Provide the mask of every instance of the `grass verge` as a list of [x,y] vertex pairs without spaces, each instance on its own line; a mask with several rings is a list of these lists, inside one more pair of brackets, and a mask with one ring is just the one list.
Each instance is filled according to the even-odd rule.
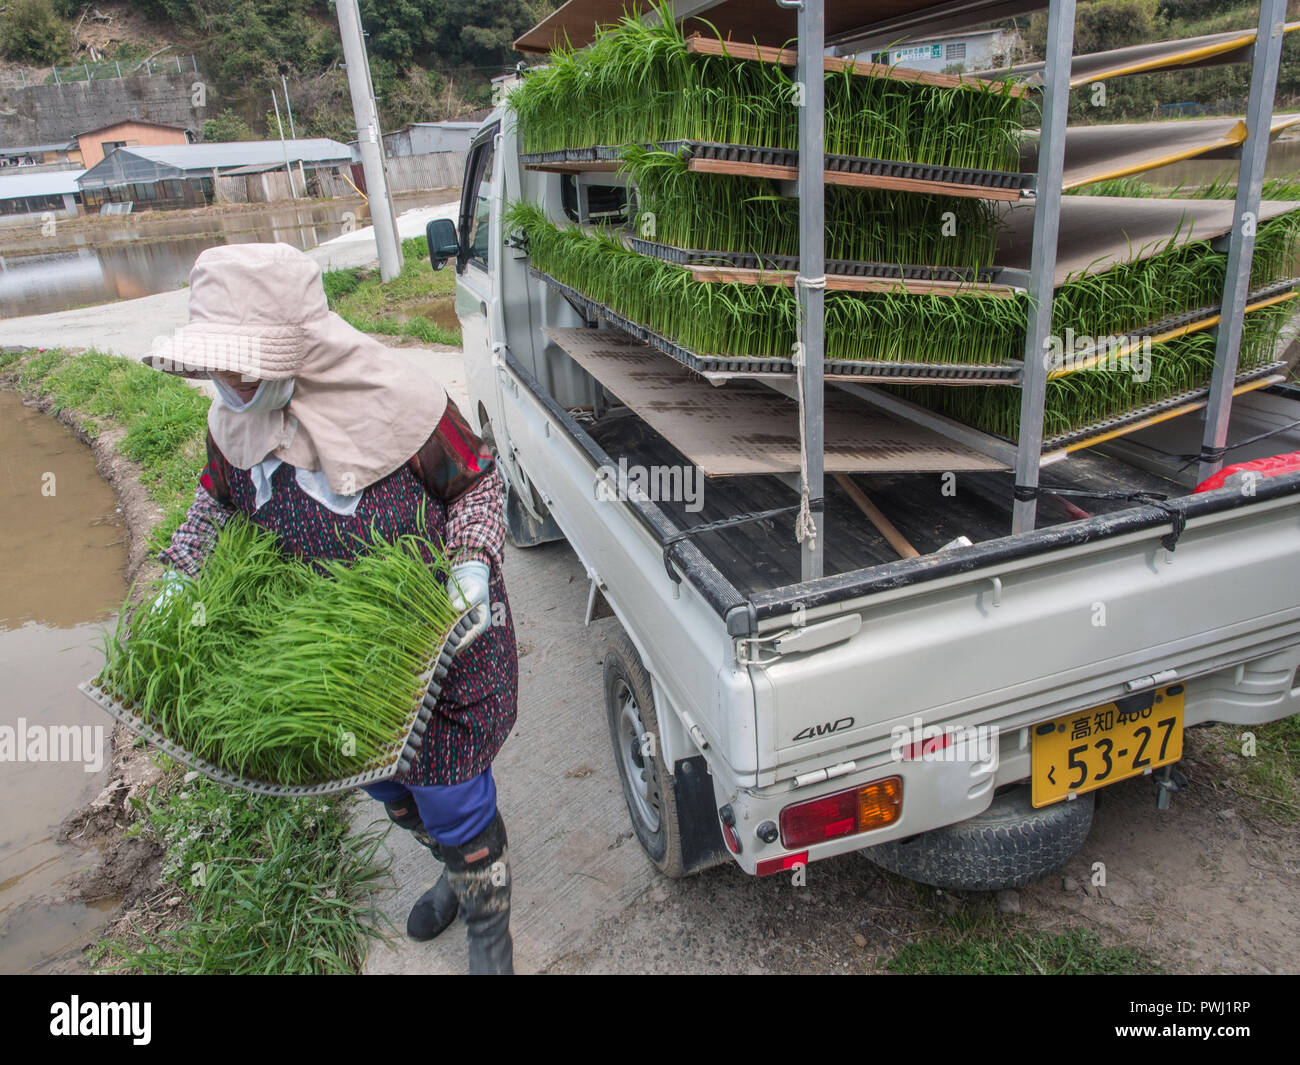
[[[134,808],[129,833],[156,842],[163,850],[163,884],[173,889],[163,918],[152,917],[107,939],[93,952],[92,963],[118,971],[141,973],[346,973],[360,970],[369,938],[381,935],[378,915],[370,903],[370,888],[387,873],[379,852],[383,831],[350,836],[347,797],[300,800],[269,799],[226,789],[188,773],[158,754],[168,772]],[[78,356],[51,349],[36,353],[0,353],[0,369],[22,393],[49,398],[54,412],[67,411],[92,436],[114,428],[125,430],[118,449],[141,467],[141,480],[167,515],[152,532],[155,539],[164,539],[184,514],[200,469],[208,400],[179,380],[126,360],[93,352]]]
[[1137,948],[1106,946],[1094,930],[1074,928],[1056,932],[1028,931],[1018,927],[1019,920],[997,912],[992,895],[954,895],[951,901],[960,908],[951,913],[943,913],[933,907],[934,890],[918,884],[904,884],[917,894],[936,921],[934,928],[900,948],[885,965],[890,972],[906,975],[1134,975],[1160,972],[1152,956]]
[[455,273],[449,269],[434,271],[429,263],[426,238],[422,236],[402,241],[403,269],[391,282],[382,282],[376,269],[344,269],[325,272],[322,278],[330,307],[352,326],[364,332],[398,336],[412,336],[426,342],[460,346],[462,337],[454,315]]

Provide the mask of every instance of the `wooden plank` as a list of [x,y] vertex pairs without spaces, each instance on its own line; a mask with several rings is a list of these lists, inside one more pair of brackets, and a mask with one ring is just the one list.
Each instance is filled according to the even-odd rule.
[[835,473],[833,478],[898,553],[901,558],[919,557],[919,553],[856,483],[847,474]]
[[[828,74],[849,71],[858,76],[882,78],[943,88],[968,88],[1001,92],[1003,88],[999,82],[981,77],[935,73],[906,67],[875,63],[847,57],[825,56],[824,69]],[[797,51],[793,49],[764,46],[692,34],[686,41],[687,52],[706,55],[723,56],[741,60],[774,63],[788,67],[797,67]],[[1027,94],[1030,90],[1026,84],[1012,84],[1007,89],[1009,95],[1017,97]]]
[[[652,348],[616,330],[549,328],[543,331],[607,389],[710,476],[793,473],[799,469],[798,404],[768,388],[744,382],[719,389]],[[825,460],[827,472],[923,472],[1005,470],[1006,465],[955,444],[931,430],[900,420],[838,391],[826,396],[825,431]]]
[[[860,188],[883,188],[943,195],[1013,202],[1022,200],[1021,190],[1015,189],[855,173],[828,170],[823,173],[826,184]],[[797,176],[797,168],[765,164],[757,164],[728,160],[692,158],[687,167],[696,172],[755,177],[773,180],[794,180]]]
[[[1017,295],[1017,290],[1011,286],[982,282],[960,282],[940,280],[924,280],[827,274],[827,289],[834,291],[861,292],[895,292],[904,291],[911,294],[962,294],[983,295],[996,298],[1009,298]],[[796,271],[768,270],[694,264],[686,267],[694,279],[700,282],[794,286]]]

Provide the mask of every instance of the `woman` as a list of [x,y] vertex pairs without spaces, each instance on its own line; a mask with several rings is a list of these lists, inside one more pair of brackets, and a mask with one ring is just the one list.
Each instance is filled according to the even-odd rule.
[[452,566],[461,608],[471,610],[474,624],[453,661],[417,759],[405,774],[365,789],[445,864],[440,880],[416,904],[407,921],[413,939],[431,940],[460,914],[468,926],[471,973],[512,972],[509,855],[490,765],[515,721],[518,668],[514,634],[501,571],[504,537],[503,484],[485,445],[474,435],[441,386],[402,357],[352,328],[328,310],[318,265],[287,244],[245,244],[210,249],[199,255],[190,277],[190,323],[145,361],[159,370],[211,379],[219,395],[209,411],[208,460],[186,518],[160,556],[179,580],[196,575],[224,522],[237,511],[279,536],[284,551],[306,559],[353,558],[359,539],[415,534],[441,545]]

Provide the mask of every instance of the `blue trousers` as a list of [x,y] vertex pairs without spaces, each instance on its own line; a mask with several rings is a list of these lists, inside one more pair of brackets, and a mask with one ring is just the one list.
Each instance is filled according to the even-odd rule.
[[371,797],[384,803],[397,803],[413,800],[428,833],[435,842],[451,846],[459,846],[475,838],[487,827],[497,812],[497,794],[494,780],[490,767],[474,778],[454,785],[406,786],[389,780],[363,787]]

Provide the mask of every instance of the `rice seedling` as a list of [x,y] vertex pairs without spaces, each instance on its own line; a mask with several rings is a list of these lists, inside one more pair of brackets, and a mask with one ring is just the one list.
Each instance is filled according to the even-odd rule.
[[[673,153],[632,145],[623,150],[623,169],[636,185],[640,217],[653,216],[655,240],[680,248],[771,255],[798,255],[798,199],[780,195],[772,181],[691,171],[686,160]],[[996,242],[997,212],[991,202],[970,198],[937,196],[830,185],[825,190],[826,254],[829,259],[876,262],[897,265],[922,265],[976,268],[992,265]]]
[[[1056,290],[1053,306],[1053,330],[1060,335],[1069,326],[1079,334],[1118,335],[1193,309],[1216,306],[1221,301],[1226,278],[1227,253],[1215,251],[1208,240],[1193,240],[1179,246],[1176,232],[1161,251],[1145,259],[1132,258],[1098,273],[1079,272]],[[1300,237],[1300,212],[1291,212],[1266,221],[1258,226],[1250,283],[1255,290],[1274,281],[1295,275],[1297,242]]]
[[[719,284],[695,281],[687,269],[628,250],[617,235],[598,230],[588,235],[575,227],[556,227],[535,204],[516,203],[506,211],[506,226],[525,233],[530,264],[589,297],[700,355],[788,358],[797,335],[797,301],[792,289],[778,285]],[[826,299],[826,358],[831,359],[983,364],[1001,363],[1022,353],[1026,318],[1024,298],[992,298],[981,295],[915,295],[901,291],[869,294],[829,293]]]
[[447,564],[431,543],[414,537],[373,538],[364,554],[352,561],[324,560],[309,563],[282,556],[277,538],[238,516],[227,524],[196,581],[154,608],[155,596],[136,609],[124,608],[115,632],[108,638],[102,683],[126,708],[191,753],[234,773],[286,785],[320,782],[358,773],[401,739],[420,694],[419,676],[457,618],[446,590]]
[[[710,141],[769,148],[798,149],[798,109],[791,104],[794,87],[790,74],[778,64],[691,52],[668,7],[660,6],[658,24],[646,25],[630,15],[603,30],[587,49],[553,51],[548,66],[531,72],[509,97],[525,153],[591,146],[686,140]],[[1016,170],[1021,103],[1009,82],[963,84],[959,87],[930,86],[901,79],[838,72],[826,75],[826,152],[938,165],[1001,170]]]
[[[1215,336],[1199,331],[1151,348],[1150,374],[1144,380],[1130,368],[1080,371],[1048,380],[1044,411],[1043,439],[1049,440],[1209,385],[1215,365]],[[944,388],[931,386],[896,386],[894,390],[904,397],[974,427],[1014,442],[1018,438],[1021,400],[1020,390],[991,387]],[[1246,374],[1272,362],[1281,327],[1295,310],[1293,303],[1283,303],[1248,314],[1243,330],[1238,371]]]

